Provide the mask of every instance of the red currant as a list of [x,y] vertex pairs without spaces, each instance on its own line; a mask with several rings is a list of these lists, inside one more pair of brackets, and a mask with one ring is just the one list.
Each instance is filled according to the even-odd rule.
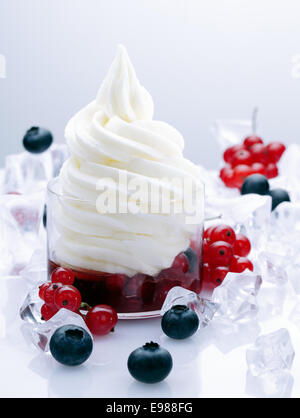
[[257,162],[255,164],[254,162],[251,166],[253,173],[254,174],[260,174],[265,175],[265,168],[264,164]]
[[241,273],[247,269],[248,269],[251,271],[253,271],[253,265],[251,261],[245,257],[240,257],[236,255],[233,258],[229,268],[231,272],[237,273]]
[[215,227],[214,227],[211,233],[210,238],[210,242],[212,243],[218,241],[224,241],[232,245],[235,243],[236,235],[234,231],[230,226],[224,225],[219,225]]
[[286,148],[285,145],[279,142],[272,142],[267,145],[268,155],[269,153],[269,160],[274,163],[277,163],[280,159]]
[[172,267],[173,269],[177,269],[184,273],[185,273],[188,271],[189,267],[189,262],[188,258],[185,253],[180,253],[174,260]]
[[234,168],[234,172],[233,181],[235,185],[235,187],[241,188],[242,185],[245,179],[252,174],[253,174],[252,169],[252,168],[246,165],[239,165]]
[[233,178],[234,172],[232,168],[230,167],[224,167],[221,171],[220,176],[223,182],[227,187],[231,188],[235,188],[234,180]]
[[252,163],[252,157],[251,153],[247,150],[242,150],[235,152],[231,160],[231,164],[233,168],[237,166],[242,164],[249,165]]
[[41,308],[41,315],[43,320],[47,321],[51,319],[58,311],[57,308],[52,305],[50,305],[44,304]]
[[78,289],[73,286],[69,285],[66,285],[62,286],[58,289],[57,290],[54,295],[54,300],[55,306],[59,309],[64,308],[74,312],[78,310],[81,304],[81,295]]
[[246,137],[243,143],[246,148],[250,148],[252,146],[256,144],[263,144],[263,141],[259,136],[255,135],[251,135],[247,137]]
[[49,282],[45,283],[43,283],[39,288],[39,297],[43,300],[44,300],[44,296],[45,290],[52,284]]
[[266,147],[262,144],[255,144],[248,150],[251,152],[252,156],[252,161],[261,163],[265,165],[266,164],[269,162],[269,155]]
[[204,263],[202,266],[202,273],[201,275],[204,282],[209,282],[211,277],[211,269],[208,263]]
[[55,305],[54,298],[56,291],[63,286],[59,283],[53,283],[45,289],[44,294],[44,300],[47,305]]
[[265,170],[265,174],[268,179],[274,178],[278,176],[279,170],[278,172],[278,168],[275,163],[270,163],[266,166]]
[[52,272],[51,279],[52,283],[60,283],[64,285],[73,285],[74,281],[75,281],[75,277],[74,273],[70,270],[65,268],[59,267]]
[[208,261],[211,267],[212,266],[225,266],[230,265],[233,255],[233,250],[232,246],[228,243],[223,241],[218,241],[213,243],[209,246],[208,253]]
[[210,239],[210,235],[212,231],[214,228],[214,226],[212,226],[210,227],[204,231],[204,239],[206,239],[209,243]]
[[97,335],[99,336],[109,334],[113,330],[117,323],[118,319],[117,313],[114,309],[107,305],[97,305],[89,310],[85,318],[86,324],[92,333],[93,335]]
[[208,260],[208,251],[210,244],[207,239],[204,239],[203,242],[203,246],[202,259],[205,264]]
[[237,234],[236,236],[236,240],[234,246],[234,251],[235,255],[243,257],[247,257],[251,250],[251,245],[249,240],[245,235],[241,234]]
[[226,276],[229,271],[229,268],[224,266],[220,266],[213,269],[212,268],[211,275],[211,280],[214,284],[219,285],[222,283]]
[[237,145],[235,145],[226,149],[223,155],[224,161],[228,163],[231,163],[232,158],[235,152],[242,150],[246,149],[245,148],[243,145],[239,144]]

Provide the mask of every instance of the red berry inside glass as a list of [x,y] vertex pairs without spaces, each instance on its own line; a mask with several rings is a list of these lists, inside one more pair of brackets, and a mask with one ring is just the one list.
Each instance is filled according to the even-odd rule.
[[52,283],[60,283],[64,285],[73,285],[74,281],[75,281],[75,277],[74,273],[70,270],[65,268],[59,267],[52,272],[51,279]]
[[184,273],[186,273],[189,269],[189,261],[187,256],[183,253],[180,253],[175,259],[173,263],[172,268],[177,269]]
[[237,234],[236,236],[236,240],[234,246],[234,251],[235,255],[243,257],[247,257],[250,252],[251,248],[251,245],[249,240],[245,235],[241,234]]
[[78,310],[81,304],[81,295],[78,289],[73,286],[61,286],[55,293],[54,298],[55,306],[59,309],[64,308],[74,312]]
[[234,244],[236,239],[236,235],[234,231],[230,226],[222,224],[217,226],[212,229],[210,236],[210,242],[212,243],[218,241],[223,241],[227,242],[231,245],[233,245]]
[[115,327],[118,321],[118,317],[116,311],[111,307],[107,305],[97,305],[90,309],[87,314],[85,320],[86,324],[90,330],[92,334],[98,336],[102,336],[110,333]]
[[212,266],[226,266],[230,265],[231,262],[233,257],[233,250],[232,246],[228,243],[223,241],[218,241],[213,243],[209,246],[208,253],[208,263]]

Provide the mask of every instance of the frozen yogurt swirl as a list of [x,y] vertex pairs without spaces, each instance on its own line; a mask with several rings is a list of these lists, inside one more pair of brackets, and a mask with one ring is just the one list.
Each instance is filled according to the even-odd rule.
[[[139,272],[151,275],[155,275],[163,269],[171,266],[175,256],[181,251],[186,250],[197,226],[186,224],[184,214],[142,213],[122,213],[102,214],[98,212],[95,203],[99,195],[97,184],[99,180],[112,179],[118,182],[119,174],[126,174],[128,181],[134,178],[161,185],[159,193],[164,193],[170,186],[165,183],[164,178],[192,178],[195,182],[199,182],[199,172],[197,166],[183,158],[184,139],[178,131],[166,123],[153,120],[153,102],[151,96],[139,82],[124,46],[119,46],[116,56],[95,100],[76,114],[67,125],[65,133],[71,156],[65,163],[60,174],[60,181],[63,197],[59,201],[55,218],[56,226],[60,234],[56,247],[56,262],[78,268],[114,273],[123,273],[131,276]],[[125,190],[121,191],[122,199],[130,199]],[[171,186],[174,199],[177,195],[176,188]],[[107,187],[112,187],[109,181]]]

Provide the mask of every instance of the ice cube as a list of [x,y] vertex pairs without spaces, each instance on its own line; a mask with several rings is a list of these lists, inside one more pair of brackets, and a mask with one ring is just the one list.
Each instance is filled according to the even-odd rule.
[[57,177],[59,174],[62,166],[65,161],[68,157],[69,153],[68,151],[68,147],[64,144],[54,144],[50,149],[52,160],[52,177]]
[[29,261],[34,250],[41,245],[39,234],[43,209],[44,192],[39,192],[26,195],[4,195],[0,196],[0,231],[1,235],[0,246],[1,255],[6,254],[5,259],[1,266],[0,270],[3,275],[14,275],[19,273]]
[[175,286],[168,293],[162,308],[161,311],[161,315],[162,315],[174,306],[177,305],[184,305],[189,307],[194,310],[198,314],[200,322],[200,328],[206,327],[214,317],[215,313],[219,307],[219,305],[207,299],[204,299],[192,291],[191,291],[179,286]]
[[29,283],[33,285],[40,284],[47,281],[48,277],[47,276],[47,268],[46,259],[47,261],[46,251],[43,249],[38,249],[34,251],[34,252],[28,264],[20,273],[21,277]]
[[220,307],[216,315],[217,318],[228,322],[236,321],[242,323],[247,321],[256,317],[258,312],[258,306],[256,297],[261,285],[262,281],[260,276],[247,270],[241,274],[233,273],[229,273],[223,282],[219,287],[215,288],[212,297],[212,302],[219,304]]
[[48,151],[42,154],[31,154],[27,152],[23,152],[23,153],[7,156],[5,161],[3,191],[5,193],[21,193],[25,194],[34,190],[38,190],[45,187],[47,180],[51,178],[52,174],[52,160],[51,155]]
[[290,311],[289,319],[300,331],[300,304],[298,301],[294,306],[291,312]]
[[300,256],[298,255],[296,259],[291,263],[290,263],[286,266],[286,270],[288,278],[296,294],[299,295],[300,293]]
[[266,372],[282,370],[290,370],[292,366],[295,354],[288,329],[279,329],[279,330],[269,334],[258,337],[253,347],[249,348],[246,355],[248,366],[253,376],[259,376]]
[[283,202],[277,206],[275,210],[272,212],[271,217],[272,231],[276,233],[277,231],[277,235],[286,234],[286,233],[291,234],[300,233],[300,202]]
[[246,381],[246,393],[253,396],[261,398],[288,398],[291,396],[294,382],[293,376],[289,371],[285,370],[275,370],[271,371],[268,371],[259,376],[253,376],[251,372],[248,370]]
[[[264,280],[281,286],[286,284],[288,280],[288,276],[286,268],[286,257],[281,255],[276,252],[272,253],[264,251],[259,254],[258,259],[262,275]],[[281,244],[277,244],[279,248]]]
[[24,194],[45,188],[48,181],[52,178],[58,175],[61,167],[68,155],[68,151],[66,145],[54,145],[47,151],[40,154],[32,154],[28,152],[7,156],[5,160],[4,177],[2,189],[3,193],[20,193]]
[[278,286],[264,281],[263,282],[262,286],[258,294],[257,298],[259,310],[259,320],[267,320],[270,318],[282,315],[285,300],[286,296],[286,288],[282,286]]
[[43,323],[42,319],[41,318],[41,308],[43,304],[43,302],[39,297],[39,288],[37,287],[29,292],[26,297],[20,309],[19,313],[22,320],[31,324],[42,323]]
[[231,146],[236,145],[242,142],[245,137],[249,135],[252,131],[252,120],[217,120],[213,123],[211,128],[214,136],[219,144],[222,151]]
[[91,334],[83,319],[80,315],[69,310],[63,308],[55,315],[48,321],[28,321],[28,315],[27,318],[27,323],[22,325],[22,331],[25,338],[28,343],[33,345],[39,349],[46,352],[49,351],[49,344],[51,337],[55,331],[55,330],[64,325],[74,325],[79,326],[83,328],[91,335]]
[[290,144],[279,161],[278,165],[280,176],[274,179],[271,183],[272,187],[281,187],[287,190],[290,196],[292,201],[300,201],[300,192],[298,178],[299,180],[300,170],[299,164],[300,156],[300,146],[297,144]]
[[226,354],[232,350],[240,346],[247,345],[253,342],[257,337],[260,333],[261,329],[258,322],[256,320],[252,320],[245,323],[234,322],[230,321],[226,321],[218,317],[215,317],[210,326],[212,337],[213,342],[218,349],[223,353]]

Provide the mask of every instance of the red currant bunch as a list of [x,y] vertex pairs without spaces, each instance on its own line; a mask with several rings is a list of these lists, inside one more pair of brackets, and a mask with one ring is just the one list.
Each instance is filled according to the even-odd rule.
[[51,274],[51,282],[48,282],[41,285],[39,289],[39,297],[45,302],[41,309],[42,318],[46,321],[50,319],[62,308],[64,308],[74,312],[78,311],[81,304],[81,295],[78,289],[72,285],[75,279],[74,273],[71,270],[63,268],[58,268]]
[[278,171],[277,164],[286,148],[285,145],[279,142],[272,142],[266,145],[264,144],[262,139],[254,134],[244,139],[243,143],[227,148],[224,153],[223,156],[226,166],[221,169],[220,173],[220,177],[226,186],[232,188],[241,188],[244,181],[249,175],[256,174],[260,174],[264,175],[268,178],[273,178],[278,176]]
[[240,273],[247,269],[253,271],[253,266],[251,262],[247,257],[251,249],[251,244],[247,237],[241,234],[236,234],[230,226],[226,225],[217,225],[206,229],[204,233],[203,252],[202,275],[204,286],[210,290],[212,290],[223,282],[228,272]]

